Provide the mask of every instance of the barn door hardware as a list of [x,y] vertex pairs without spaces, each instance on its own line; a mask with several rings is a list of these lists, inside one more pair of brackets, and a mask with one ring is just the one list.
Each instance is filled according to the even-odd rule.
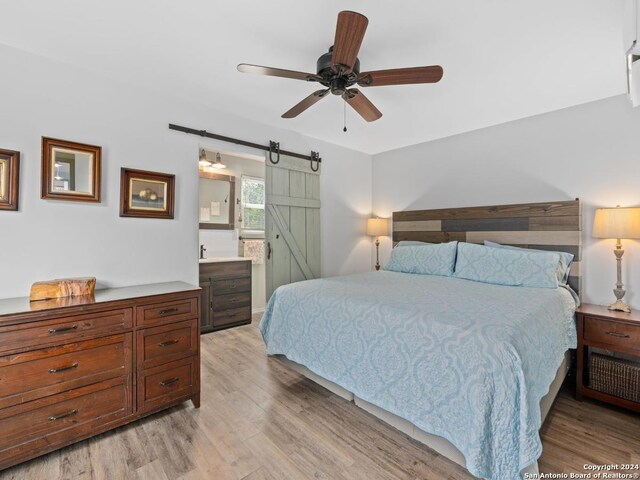
[[[280,146],[279,142],[271,141],[270,140],[269,149],[269,159],[272,164],[278,164],[280,160]],[[272,156],[274,151],[274,149],[277,153],[277,159],[274,161]]]
[[[319,152],[311,151],[310,160],[310,167],[313,172],[317,172],[319,169],[321,159],[319,155]],[[315,162],[315,169],[314,166],[314,160]]]
[[[309,160],[313,171],[317,172],[322,161],[319,152],[311,152],[311,155],[305,155],[298,153],[280,149],[279,142],[270,141],[268,146],[263,145],[213,133],[204,130],[200,130],[173,124],[169,124],[169,129],[203,137],[236,144],[269,152],[269,158],[272,164],[277,164],[280,158],[280,154],[300,159]],[[275,150],[277,160],[273,161],[273,154]]]

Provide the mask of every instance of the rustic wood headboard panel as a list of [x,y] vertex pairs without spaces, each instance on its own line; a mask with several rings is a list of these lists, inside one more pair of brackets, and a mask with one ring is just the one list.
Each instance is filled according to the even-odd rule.
[[439,243],[458,240],[473,243],[482,243],[487,240],[519,247],[569,252],[575,255],[569,283],[577,293],[581,294],[581,279],[580,264],[582,252],[582,221],[580,200],[567,201],[442,209],[393,212],[393,244],[403,240],[416,240],[434,243]]

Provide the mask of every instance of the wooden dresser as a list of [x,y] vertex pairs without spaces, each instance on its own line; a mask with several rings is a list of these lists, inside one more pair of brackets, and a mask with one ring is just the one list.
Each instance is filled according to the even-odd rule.
[[122,425],[189,399],[198,407],[200,402],[199,288],[180,282],[173,282],[114,289],[97,290],[94,296],[69,298],[29,303],[28,298],[0,300],[0,438],[0,470]]
[[252,269],[251,260],[240,259],[234,260],[219,259],[200,263],[200,280],[202,312],[202,333],[223,329],[245,324],[251,323],[252,303],[251,304]]

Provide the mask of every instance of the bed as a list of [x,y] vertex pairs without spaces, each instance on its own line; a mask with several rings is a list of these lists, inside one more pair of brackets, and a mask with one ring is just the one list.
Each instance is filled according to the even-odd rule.
[[[539,430],[568,370],[568,349],[575,348],[574,295],[566,288],[547,289],[494,285],[449,277],[383,271],[296,283],[279,288],[270,299],[260,326],[269,355],[276,355],[293,368],[463,466],[477,477],[503,480],[537,472],[537,460],[541,452]],[[577,256],[569,281],[578,292],[580,288],[580,205],[577,201],[394,213],[394,242],[408,240],[443,242],[454,240],[479,243],[488,240],[545,250],[568,251]]]

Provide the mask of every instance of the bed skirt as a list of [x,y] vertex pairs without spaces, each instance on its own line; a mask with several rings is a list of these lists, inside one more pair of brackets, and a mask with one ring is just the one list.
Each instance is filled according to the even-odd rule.
[[[277,355],[276,358],[297,372],[339,396],[354,403],[359,407],[428,447],[452,461],[466,468],[466,462],[462,453],[452,444],[442,437],[425,432],[406,420],[379,407],[361,399],[342,387],[314,373],[304,366],[292,361],[281,355]],[[565,355],[546,396],[540,401],[541,417],[543,424],[570,368],[570,351],[568,350]],[[536,462],[524,469],[521,473],[524,479],[525,473],[532,474],[539,474],[538,464]]]

